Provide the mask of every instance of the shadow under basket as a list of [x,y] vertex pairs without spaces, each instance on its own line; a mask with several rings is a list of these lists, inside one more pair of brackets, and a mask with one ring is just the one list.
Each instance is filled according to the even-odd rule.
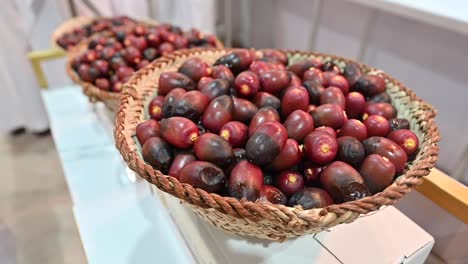
[[[136,126],[148,118],[146,108],[149,102],[157,93],[159,76],[163,72],[176,71],[181,64],[191,57],[198,57],[211,65],[221,56],[231,51],[227,49],[193,49],[191,50],[179,51],[159,59],[136,73],[125,85],[116,119],[115,139],[117,147],[130,168],[142,177],[162,190],[182,200],[202,218],[213,225],[233,234],[277,241],[282,241],[309,234],[317,233],[339,224],[353,222],[359,215],[378,210],[381,206],[393,204],[416,186],[422,183],[422,177],[428,175],[437,160],[439,133],[434,120],[436,111],[433,107],[416,97],[415,93],[387,74],[362,64],[360,66],[364,73],[377,74],[385,78],[387,93],[391,96],[392,102],[398,111],[398,117],[409,119],[412,129],[420,139],[420,150],[414,160],[408,163],[404,173],[382,192],[357,200],[320,208],[305,210],[300,207],[289,207],[267,203],[256,203],[210,193],[179,181],[156,170],[142,159],[140,146],[135,137]],[[309,58],[320,58],[323,62],[332,61],[342,69],[346,64],[354,61],[331,55],[297,51],[284,51],[288,55],[290,64]]]

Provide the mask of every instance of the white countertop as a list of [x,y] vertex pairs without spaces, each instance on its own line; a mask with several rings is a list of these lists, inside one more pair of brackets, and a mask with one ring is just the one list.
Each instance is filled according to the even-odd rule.
[[433,238],[394,207],[388,207],[380,212],[362,218],[351,224],[340,225],[326,232],[281,243],[272,243],[230,235],[205,223],[188,210],[175,198],[152,188],[147,182],[137,177],[125,166],[120,155],[114,146],[112,135],[112,119],[101,106],[97,107],[90,105],[77,86],[43,91],[43,97],[49,114],[53,136],[57,147],[74,205],[73,210],[85,252],[89,263],[247,263],[423,263],[434,243]]
[[89,263],[140,263],[195,263],[194,259],[160,201],[153,198],[148,182],[140,180],[134,182],[132,173],[128,169],[114,145],[112,133],[112,118],[102,105],[91,105],[77,86],[51,90],[44,90],[42,94],[49,116],[52,132],[72,198],[74,214],[85,252]]

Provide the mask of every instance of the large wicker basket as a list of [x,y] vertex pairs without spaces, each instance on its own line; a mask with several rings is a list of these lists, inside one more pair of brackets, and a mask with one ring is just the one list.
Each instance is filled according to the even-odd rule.
[[[410,122],[413,131],[417,134],[421,141],[420,150],[415,159],[408,165],[404,175],[397,178],[391,186],[387,187],[384,191],[373,196],[354,201],[329,206],[325,208],[305,210],[299,207],[294,208],[266,203],[257,203],[246,201],[240,201],[230,197],[224,197],[195,188],[188,184],[179,182],[176,178],[164,175],[159,171],[154,169],[142,159],[139,146],[135,137],[135,131],[137,124],[148,118],[145,109],[150,99],[157,94],[158,80],[161,72],[174,71],[186,60],[191,57],[197,56],[209,63],[213,63],[220,56],[227,53],[229,49],[212,49],[208,50],[194,49],[178,52],[161,58],[137,72],[126,84],[122,93],[120,107],[117,113],[115,134],[116,146],[131,169],[161,190],[170,194],[182,200],[200,216],[208,222],[231,233],[271,240],[281,241],[304,235],[316,233],[342,223],[348,223],[356,219],[359,215],[378,210],[381,206],[394,204],[396,201],[422,182],[422,177],[428,175],[437,158],[438,150],[439,132],[434,120],[436,113],[433,107],[419,99],[412,91],[390,76],[365,65],[361,65],[365,72],[373,72],[380,75],[386,80],[387,90],[398,112],[399,117],[407,118]],[[331,60],[341,67],[352,61],[336,56],[316,53],[296,51],[286,51],[291,62],[311,57],[319,58],[323,61]]]
[[[73,48],[73,50],[69,51],[67,56],[66,71],[70,78],[76,83],[80,85],[83,89],[83,93],[88,97],[90,101],[94,103],[99,101],[104,103],[108,109],[115,113],[118,110],[119,104],[120,93],[113,92],[107,91],[100,89],[91,83],[81,80],[76,72],[72,68],[72,63],[74,58],[86,50],[90,41],[92,38],[91,36],[84,41],[80,42],[80,44]],[[216,38],[216,48],[223,48],[223,43]],[[157,25],[158,21],[153,21],[145,20],[144,24],[145,23],[153,25]],[[108,32],[102,32],[101,34],[108,34]]]

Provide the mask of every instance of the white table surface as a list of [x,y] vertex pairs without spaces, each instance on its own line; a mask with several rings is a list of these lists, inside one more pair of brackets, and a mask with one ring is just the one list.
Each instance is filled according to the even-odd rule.
[[151,196],[149,187],[146,182],[141,181],[137,184],[133,184],[124,190],[106,195],[97,200],[92,204],[82,204],[74,207],[74,213],[83,244],[89,263],[136,263],[140,264],[153,263],[196,263],[183,239],[169,217],[165,208],[160,201]]
[[462,0],[347,0],[365,6],[377,9],[381,11],[386,12],[416,20],[426,23],[444,28],[453,31],[464,34],[468,34],[468,1]]
[[51,90],[44,90],[42,94],[49,116],[52,132],[72,198],[74,214],[84,249],[89,263],[143,263],[195,263],[193,257],[161,203],[151,195],[149,183],[139,180],[135,183],[132,176],[114,145],[112,134],[112,120],[102,105],[92,106],[77,86]]
[[377,214],[360,219],[351,224],[337,226],[330,231],[281,243],[272,243],[230,235],[205,223],[182,205],[173,197],[158,191],[152,191],[149,184],[128,170],[114,146],[111,129],[112,121],[103,109],[90,105],[78,87],[68,87],[60,89],[49,90],[42,93],[49,114],[52,130],[74,205],[73,211],[86,255],[90,263],[275,263],[423,263],[433,245],[433,238],[394,207],[388,207]]
[[170,214],[195,257],[199,263],[221,263],[225,264],[236,263],[354,263],[368,264],[424,263],[434,243],[434,239],[425,231],[392,206],[385,207],[379,212],[374,212],[362,217],[349,224],[342,224],[315,235],[307,236],[281,243],[271,242],[229,234],[210,225],[197,216],[191,210],[180,204],[179,200],[158,190],[154,193],[170,209]]

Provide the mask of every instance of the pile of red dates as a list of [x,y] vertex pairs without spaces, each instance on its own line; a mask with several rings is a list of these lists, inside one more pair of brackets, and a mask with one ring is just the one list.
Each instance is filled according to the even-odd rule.
[[256,50],[238,49],[220,57],[213,65],[209,65],[200,58],[194,57],[185,61],[176,72],[165,72],[160,75],[158,86],[158,96],[152,99],[147,108],[150,119],[139,124],[136,129],[136,135],[141,147],[144,160],[158,170],[194,187],[218,194],[256,202],[266,202],[291,206],[301,205],[303,209],[320,208],[332,204],[355,200],[380,192],[392,183],[395,177],[404,171],[408,160],[414,157],[419,147],[418,137],[410,129],[408,120],[396,117],[397,113],[386,90],[385,80],[377,75],[364,74],[358,64],[351,63],[342,68],[330,61],[322,61],[311,58],[290,64],[286,53],[276,50]]
[[132,76],[135,71],[145,66],[154,60],[160,57],[171,53],[176,50],[197,47],[204,47],[211,48],[216,46],[217,38],[213,35],[202,34],[198,29],[192,29],[185,32],[179,27],[168,24],[162,24],[154,26],[140,23],[129,27],[115,27],[103,34],[92,37],[86,50],[72,59],[71,64],[72,69],[76,72],[81,80],[91,83],[103,91],[120,92],[123,84]]

